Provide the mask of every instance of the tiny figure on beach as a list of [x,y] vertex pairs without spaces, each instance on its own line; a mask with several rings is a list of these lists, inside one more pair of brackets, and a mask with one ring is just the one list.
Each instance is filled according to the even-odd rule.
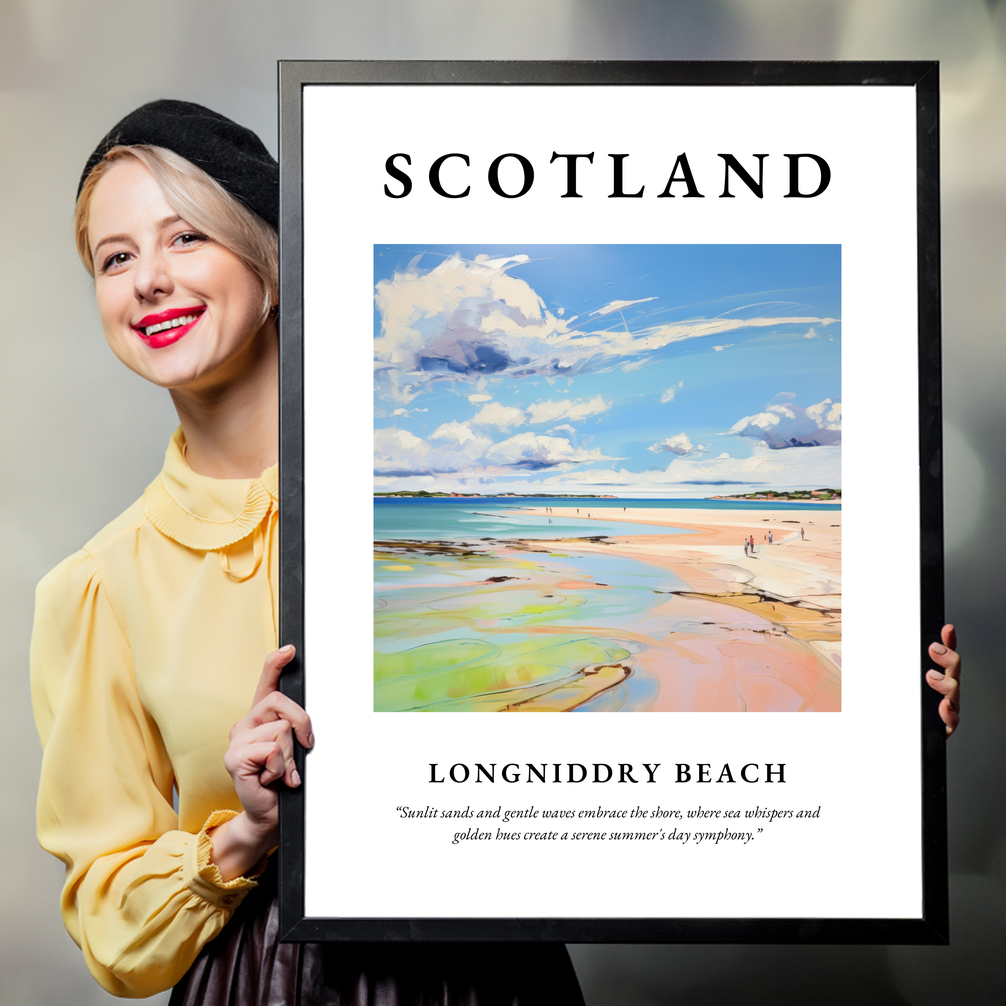
[[755,544],[753,534],[749,535],[749,544],[750,554],[754,556],[755,550]]
[[769,545],[773,545],[773,533],[770,529],[768,536],[768,541]]
[[748,541],[746,537],[743,542],[744,553],[746,557],[747,555],[748,557]]
[[800,531],[800,537],[801,541],[805,540],[805,535],[804,528],[805,527],[801,526]]

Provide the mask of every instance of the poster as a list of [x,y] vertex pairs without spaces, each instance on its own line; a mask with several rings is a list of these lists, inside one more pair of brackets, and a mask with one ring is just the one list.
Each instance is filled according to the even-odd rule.
[[665,66],[286,64],[280,133],[284,202],[283,326],[284,638],[302,639],[299,681],[320,742],[305,762],[305,793],[284,796],[284,908],[293,938],[939,940],[939,756],[922,757],[933,709],[922,707],[920,650],[940,603],[920,565],[920,542],[933,533],[932,483],[919,480],[931,410],[917,390],[939,367],[918,349],[938,326],[935,261],[920,268],[920,225],[935,216],[935,196],[920,165],[918,67],[872,68],[784,67],[763,87],[758,68]]

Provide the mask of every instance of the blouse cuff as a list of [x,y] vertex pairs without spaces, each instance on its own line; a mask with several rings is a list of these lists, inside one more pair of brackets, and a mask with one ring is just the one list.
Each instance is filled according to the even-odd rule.
[[256,880],[264,871],[269,863],[266,855],[247,875],[224,881],[218,867],[211,860],[213,846],[208,831],[236,817],[239,812],[232,810],[221,810],[212,812],[193,842],[186,843],[183,859],[183,878],[188,888],[200,897],[218,907],[225,909],[234,909],[244,898],[248,891],[258,886]]

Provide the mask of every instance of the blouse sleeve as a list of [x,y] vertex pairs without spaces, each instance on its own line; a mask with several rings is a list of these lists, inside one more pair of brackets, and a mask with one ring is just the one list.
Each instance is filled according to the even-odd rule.
[[37,811],[38,838],[41,846],[64,862],[67,871],[60,904],[66,929],[82,949],[88,968],[104,989],[120,997],[146,997],[174,986],[188,970],[202,946],[218,934],[255,881],[244,877],[225,882],[210,860],[211,843],[206,831],[235,815],[232,810],[214,813],[197,835],[180,831],[172,802],[173,772],[157,727],[140,702],[130,647],[100,584],[92,556],[81,551],[57,567],[38,585],[31,651],[31,677],[34,714],[44,751]]

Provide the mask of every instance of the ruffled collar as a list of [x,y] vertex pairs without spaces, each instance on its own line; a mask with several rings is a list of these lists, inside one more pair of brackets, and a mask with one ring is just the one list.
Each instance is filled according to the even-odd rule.
[[278,465],[267,468],[258,479],[215,479],[195,473],[186,462],[184,438],[180,426],[171,437],[162,471],[144,492],[143,505],[145,515],[159,531],[186,547],[200,551],[213,551],[226,548],[251,534],[260,524],[271,508],[275,509],[278,502]]

